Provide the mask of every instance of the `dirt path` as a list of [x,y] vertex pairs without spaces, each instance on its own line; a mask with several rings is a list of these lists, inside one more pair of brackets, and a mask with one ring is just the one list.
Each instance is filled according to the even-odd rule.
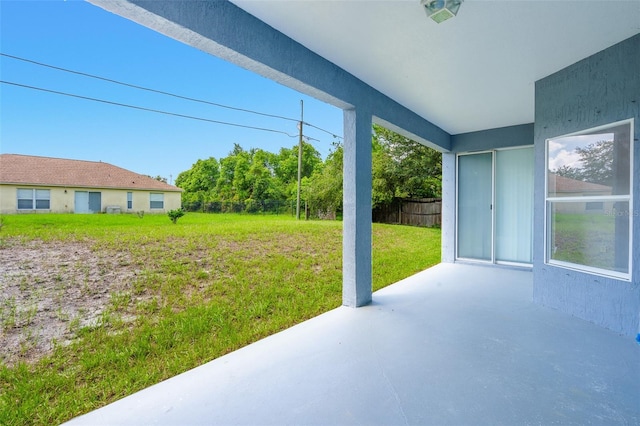
[[137,273],[128,253],[121,252],[115,253],[94,252],[87,243],[51,242],[32,241],[27,243],[6,239],[0,246],[0,363],[11,365],[20,360],[33,363],[51,351],[55,344],[65,345],[72,341],[79,328],[98,324],[102,314],[109,304],[112,295],[130,291],[131,285]]

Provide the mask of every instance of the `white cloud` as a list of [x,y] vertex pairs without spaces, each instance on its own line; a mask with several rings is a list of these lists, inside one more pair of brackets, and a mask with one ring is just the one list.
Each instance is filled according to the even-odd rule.
[[581,163],[579,154],[575,151],[569,151],[565,149],[561,149],[553,154],[550,149],[549,160],[549,170],[555,170],[563,166],[570,166],[576,168],[581,168]]
[[592,144],[602,140],[612,140],[614,136],[612,133],[591,133],[587,134],[561,137],[548,140],[548,164],[550,170],[556,170],[563,166],[569,166],[575,168],[581,168],[582,164],[580,160],[580,156],[576,151],[577,148],[585,148]]

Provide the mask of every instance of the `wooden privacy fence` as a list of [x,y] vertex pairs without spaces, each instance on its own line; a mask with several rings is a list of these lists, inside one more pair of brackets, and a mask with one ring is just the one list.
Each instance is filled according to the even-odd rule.
[[434,198],[426,198],[424,199],[395,199],[391,204],[377,208],[373,210],[373,222],[386,223],[432,227],[439,227],[441,224],[441,210],[442,200]]

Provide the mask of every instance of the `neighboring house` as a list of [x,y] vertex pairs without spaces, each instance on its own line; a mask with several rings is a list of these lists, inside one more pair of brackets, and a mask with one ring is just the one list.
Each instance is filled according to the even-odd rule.
[[549,190],[567,197],[592,195],[597,196],[607,196],[612,194],[612,187],[604,185],[573,179],[550,172],[548,176],[547,186]]
[[[600,197],[612,195],[612,187],[573,179],[550,172],[547,178],[547,186],[548,190],[553,192],[559,197]],[[567,204],[556,210],[563,213],[582,213],[601,214],[608,211],[612,211],[614,204],[612,201],[587,201],[589,202]]]
[[[640,150],[637,141],[640,130],[640,11],[637,1],[605,2],[521,1],[463,2],[459,15],[439,25],[427,18],[419,0],[362,2],[352,1],[192,1],[90,0],[90,2],[196,48],[222,58],[344,110],[343,305],[357,307],[372,302],[371,171],[371,129],[374,122],[443,152],[442,261],[518,266],[530,269],[533,275],[533,300],[630,336],[640,333],[640,219],[634,200],[640,200]],[[576,137],[613,141],[614,151],[609,159],[616,167],[613,194],[563,197],[548,191],[546,179],[551,149],[571,152]],[[555,258],[553,242],[557,232],[571,230],[574,221],[586,222],[588,218],[553,214],[586,203],[614,202],[616,215],[588,216],[589,220],[602,219],[607,226],[581,229],[574,250],[579,252],[595,231],[615,252],[604,266],[578,253],[563,260]]]
[[111,212],[139,212],[160,213],[181,207],[181,189],[149,177],[135,173],[107,163],[13,154],[0,154],[0,214],[21,213],[88,213]]

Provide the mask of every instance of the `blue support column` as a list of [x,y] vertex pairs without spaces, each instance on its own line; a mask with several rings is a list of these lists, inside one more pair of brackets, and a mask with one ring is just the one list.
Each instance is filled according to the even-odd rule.
[[370,303],[372,299],[372,204],[371,200],[372,192],[372,153],[371,149],[372,125],[372,115],[367,111],[360,109],[351,109],[344,112],[344,172],[343,195],[344,199],[343,226],[343,305],[351,307],[359,307]]
[[442,158],[442,184],[441,233],[441,261],[451,263],[455,261],[456,233],[455,234],[456,209],[456,153],[443,153]]

